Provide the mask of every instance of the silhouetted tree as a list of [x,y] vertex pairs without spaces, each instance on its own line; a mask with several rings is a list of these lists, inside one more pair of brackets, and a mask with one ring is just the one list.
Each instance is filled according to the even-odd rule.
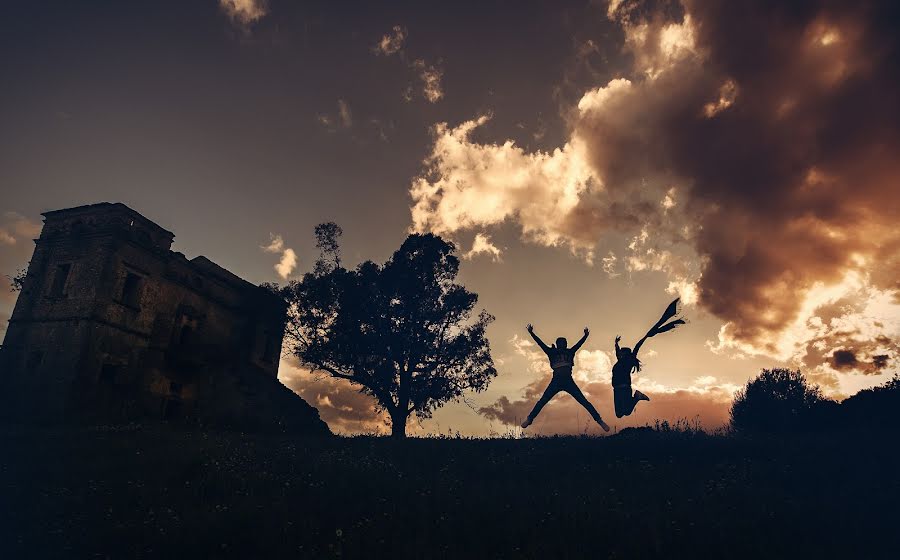
[[10,280],[10,290],[13,292],[18,292],[22,290],[27,272],[27,268],[24,268],[17,271],[15,275],[6,277]]
[[900,376],[896,373],[892,378],[882,385],[869,389],[862,390],[842,402],[840,407],[843,428],[849,429],[892,432],[896,432],[900,425],[900,419],[896,413],[900,408]]
[[380,409],[387,412],[391,419],[393,436],[403,439],[408,418],[412,413],[423,419],[448,401],[459,399],[466,390],[483,391],[496,375],[485,330],[494,317],[484,311],[473,317],[477,296],[455,282],[459,267],[454,245],[430,234],[410,236],[383,266],[367,260],[350,271],[341,266],[338,238],[342,231],[334,224],[322,224],[315,229],[321,255],[313,271],[281,290],[291,306],[285,336],[289,349],[306,367],[358,385],[361,391],[374,397]]
[[825,399],[818,388],[810,385],[800,371],[778,368],[762,370],[760,374],[736,394],[730,411],[732,427],[739,432],[779,433],[805,430],[816,427],[817,422],[824,421],[825,411],[833,402]]
[[321,268],[317,268],[317,273],[324,273],[341,266],[341,256],[340,252],[339,239],[343,232],[342,228],[333,222],[319,224],[315,228],[316,246],[320,251],[320,257],[317,261],[316,266]]

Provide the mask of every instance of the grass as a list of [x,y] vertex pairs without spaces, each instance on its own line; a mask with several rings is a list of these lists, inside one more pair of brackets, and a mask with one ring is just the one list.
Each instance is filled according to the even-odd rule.
[[299,438],[154,429],[0,429],[2,489],[0,493],[0,556],[5,558],[292,557],[492,558],[797,557],[889,557],[897,548],[898,450],[873,437],[807,438],[755,440],[708,435],[682,427],[660,426],[655,429],[625,431],[611,438],[472,439],[441,437],[398,442],[370,437],[307,440]]

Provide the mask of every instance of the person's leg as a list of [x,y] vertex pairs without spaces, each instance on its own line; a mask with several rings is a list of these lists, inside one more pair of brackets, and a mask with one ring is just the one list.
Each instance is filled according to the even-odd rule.
[[634,397],[630,386],[620,386],[618,387],[614,387],[614,400],[616,416],[619,418],[630,415],[638,401]]
[[527,428],[537,416],[545,405],[560,391],[559,385],[554,378],[549,384],[540,398],[537,402],[525,421],[522,425],[523,428]]
[[572,397],[588,411],[591,416],[605,431],[609,431],[609,426],[604,422],[595,408],[585,396],[580,389],[575,383],[574,380],[570,380],[570,382],[565,385],[564,390],[569,393]]

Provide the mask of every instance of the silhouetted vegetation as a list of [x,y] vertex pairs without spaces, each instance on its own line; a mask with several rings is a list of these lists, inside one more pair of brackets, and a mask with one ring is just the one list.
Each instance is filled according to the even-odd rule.
[[398,440],[366,437],[313,440],[287,436],[140,430],[0,431],[0,544],[3,558],[765,558],[887,558],[897,550],[896,501],[900,494],[895,474],[900,468],[897,445],[868,434],[807,435],[755,438],[709,436],[686,427],[660,425],[604,438],[560,438],[479,440],[444,438]]
[[448,401],[458,399],[467,391],[483,391],[496,375],[485,330],[494,318],[484,311],[473,317],[477,296],[455,281],[459,268],[454,245],[430,234],[410,236],[384,265],[366,261],[350,271],[342,267],[338,239],[342,230],[335,224],[322,224],[316,228],[317,245],[321,253],[314,270],[281,290],[290,305],[285,341],[290,352],[297,356],[304,366],[353,383],[375,398],[380,408],[390,414],[393,436],[404,438],[407,420],[412,413],[423,419]]
[[23,268],[18,270],[15,275],[11,276],[6,275],[10,282],[10,291],[15,292],[19,292],[23,289],[24,283],[27,273],[27,268]]
[[771,435],[796,433],[852,431],[895,432],[900,425],[897,414],[900,409],[900,378],[896,375],[883,385],[870,389],[863,390],[840,403],[825,397],[817,387],[811,386],[800,371],[776,368],[764,370],[736,394],[731,409],[731,427],[738,433]]
[[[398,558],[715,557],[740,558],[827,557],[870,558],[891,557],[900,543],[895,527],[900,484],[892,474],[900,468],[900,449],[891,443],[900,391],[900,377],[838,404],[823,398],[796,370],[764,370],[741,394],[736,404],[742,429],[708,434],[695,421],[657,422],[655,427],[630,428],[607,438],[562,437],[517,439],[513,434],[488,440],[446,437],[417,438],[399,443],[392,438],[321,438],[131,427],[44,430],[0,427],[0,470],[5,484],[0,485],[0,537],[4,557],[201,557]],[[803,430],[805,415],[822,406],[839,421],[818,424],[819,430]],[[783,424],[757,422],[754,414],[783,419]]]
[[730,412],[732,428],[739,432],[769,434],[806,431],[817,426],[816,422],[821,421],[821,408],[825,406],[825,399],[818,387],[811,386],[800,371],[781,368],[763,369],[760,374],[735,395]]
[[883,385],[870,389],[863,390],[843,401],[840,406],[840,425],[843,429],[862,430],[887,433],[895,437],[900,426],[900,379],[896,373],[892,378]]

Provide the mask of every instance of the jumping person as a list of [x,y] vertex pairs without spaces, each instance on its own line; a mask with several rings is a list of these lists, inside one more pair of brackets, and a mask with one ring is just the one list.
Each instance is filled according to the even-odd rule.
[[636,389],[632,395],[632,382],[631,375],[633,371],[640,371],[641,363],[637,356],[638,351],[647,337],[642,338],[635,346],[634,350],[628,347],[620,348],[619,343],[622,336],[615,336],[615,353],[617,360],[612,369],[612,378],[615,413],[618,418],[630,415],[638,402],[643,400],[650,401],[649,397]]
[[568,393],[589,412],[593,419],[600,425],[603,430],[608,432],[610,428],[602,419],[594,407],[586,398],[575,383],[572,374],[575,353],[579,350],[589,336],[589,329],[585,326],[583,337],[572,347],[568,349],[566,337],[559,337],[554,345],[549,347],[534,333],[532,324],[527,324],[527,330],[538,345],[548,356],[553,373],[553,378],[527,418],[522,424],[522,428],[528,428],[542,409],[558,392],[563,391]]
[[617,360],[612,369],[612,380],[615,411],[617,418],[630,415],[638,402],[651,400],[648,396],[641,392],[636,390],[632,393],[632,372],[641,370],[641,363],[637,356],[640,349],[646,339],[675,328],[685,323],[685,319],[679,318],[666,324],[664,324],[678,313],[678,304],[680,298],[676,298],[668,307],[660,319],[635,346],[633,350],[629,347],[620,348],[619,344],[621,336],[615,337],[615,352]]

